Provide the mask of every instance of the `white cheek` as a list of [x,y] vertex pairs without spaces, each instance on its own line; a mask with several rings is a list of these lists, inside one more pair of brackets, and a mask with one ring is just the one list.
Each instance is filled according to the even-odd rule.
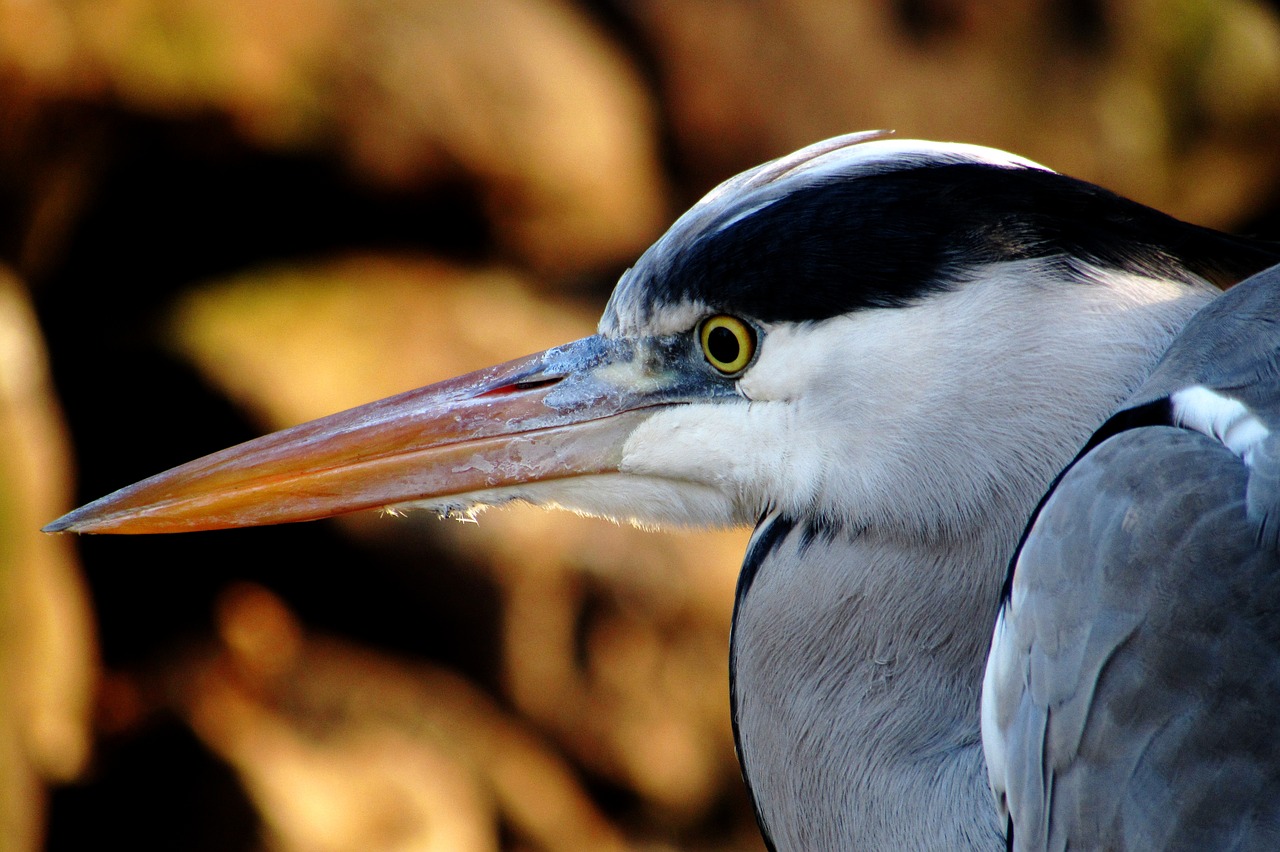
[[[812,377],[821,371],[824,365],[819,354],[803,340],[797,340],[797,326],[787,324],[766,329],[757,360],[739,382],[740,391],[749,399],[756,401],[788,401],[801,397],[812,382]],[[806,327],[810,333],[822,324],[814,324]]]
[[786,405],[750,402],[742,401],[675,406],[658,412],[637,427],[624,445],[620,470],[623,474],[654,477],[699,484],[713,489],[733,506],[733,521],[740,523],[754,522],[786,458],[787,424],[792,413]]
[[[892,377],[880,367],[887,359],[876,350],[884,336],[875,333],[875,320],[893,325],[897,318],[882,311],[880,316],[837,317],[821,322],[778,327],[769,332],[756,363],[739,384],[744,395],[762,405],[782,411],[773,430],[772,453],[774,464],[770,474],[772,504],[798,512],[811,511],[819,502],[831,507],[834,498],[845,508],[863,503],[864,481],[877,467],[867,464],[864,453],[893,440],[877,424],[886,419],[893,420],[901,398],[908,392],[900,386],[890,392]],[[830,493],[833,487],[853,493],[837,495]],[[915,387],[914,381],[895,384]]]

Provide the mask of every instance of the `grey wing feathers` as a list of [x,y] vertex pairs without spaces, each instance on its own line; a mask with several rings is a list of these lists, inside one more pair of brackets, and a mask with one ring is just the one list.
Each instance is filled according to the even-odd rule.
[[1255,524],[1258,547],[1275,551],[1280,550],[1280,434],[1272,433],[1257,444],[1250,460],[1246,500],[1247,514],[1251,522]]
[[1242,283],[1192,318],[1143,386],[1062,477],[1033,520],[1018,557],[995,633],[983,695],[983,733],[993,787],[1006,810],[1016,849],[1280,849],[1280,453],[1280,271],[1278,266]]
[[[1140,390],[1130,399],[1130,409],[1161,399],[1177,400],[1191,389],[1209,391],[1200,396],[1238,404],[1244,429],[1238,429],[1233,450],[1246,459],[1249,477],[1247,500],[1248,516],[1256,523],[1258,544],[1274,549],[1280,546],[1280,265],[1247,279],[1193,317]],[[1240,434],[1252,427],[1254,440]],[[1180,414],[1179,420],[1195,419]],[[1201,431],[1214,432],[1201,426]]]
[[992,656],[1004,655],[1003,676],[988,680],[984,709],[1002,740],[1003,773],[997,772],[1011,815],[1014,845],[1017,849],[1280,849],[1280,558],[1273,549],[1257,549],[1255,524],[1246,515],[1246,470],[1242,461],[1218,441],[1191,431],[1157,426],[1122,432],[1081,459],[1060,482],[1025,543]]

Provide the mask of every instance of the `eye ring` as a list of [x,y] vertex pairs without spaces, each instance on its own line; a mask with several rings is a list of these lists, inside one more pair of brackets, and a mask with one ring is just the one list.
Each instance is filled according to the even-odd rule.
[[757,341],[755,329],[746,322],[734,316],[721,314],[713,316],[703,321],[699,329],[698,335],[704,357],[713,368],[725,375],[732,375],[740,372],[748,366],[754,357]]

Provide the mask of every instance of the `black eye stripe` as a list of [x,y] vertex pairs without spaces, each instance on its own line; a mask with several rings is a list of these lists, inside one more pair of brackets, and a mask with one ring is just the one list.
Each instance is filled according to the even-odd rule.
[[[1274,247],[1198,228],[1083,182],[1039,169],[943,161],[825,180],[798,187],[726,226],[721,218],[696,217],[646,252],[620,285],[620,305],[631,299],[641,319],[678,305],[702,304],[766,323],[815,321],[862,310],[908,306],[967,284],[981,265],[1037,259],[1059,265],[1077,259],[1106,268],[1190,282],[1193,270],[1214,280],[1236,280],[1276,262]],[[750,211],[751,194],[730,200]]]

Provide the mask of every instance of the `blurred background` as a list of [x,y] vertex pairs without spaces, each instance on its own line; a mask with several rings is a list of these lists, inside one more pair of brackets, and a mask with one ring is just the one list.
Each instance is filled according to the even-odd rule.
[[0,849],[383,850],[761,849],[732,752],[726,670],[733,587],[747,532],[653,534],[528,509],[488,513],[476,525],[367,515],[289,527],[158,538],[47,537],[36,530],[69,508],[155,472],[242,439],[589,333],[617,274],[686,206],[727,175],[831,134],[870,128],[1005,147],[1202,224],[1276,238],[1280,194],[1280,3],[1216,0],[127,0],[0,0]]

